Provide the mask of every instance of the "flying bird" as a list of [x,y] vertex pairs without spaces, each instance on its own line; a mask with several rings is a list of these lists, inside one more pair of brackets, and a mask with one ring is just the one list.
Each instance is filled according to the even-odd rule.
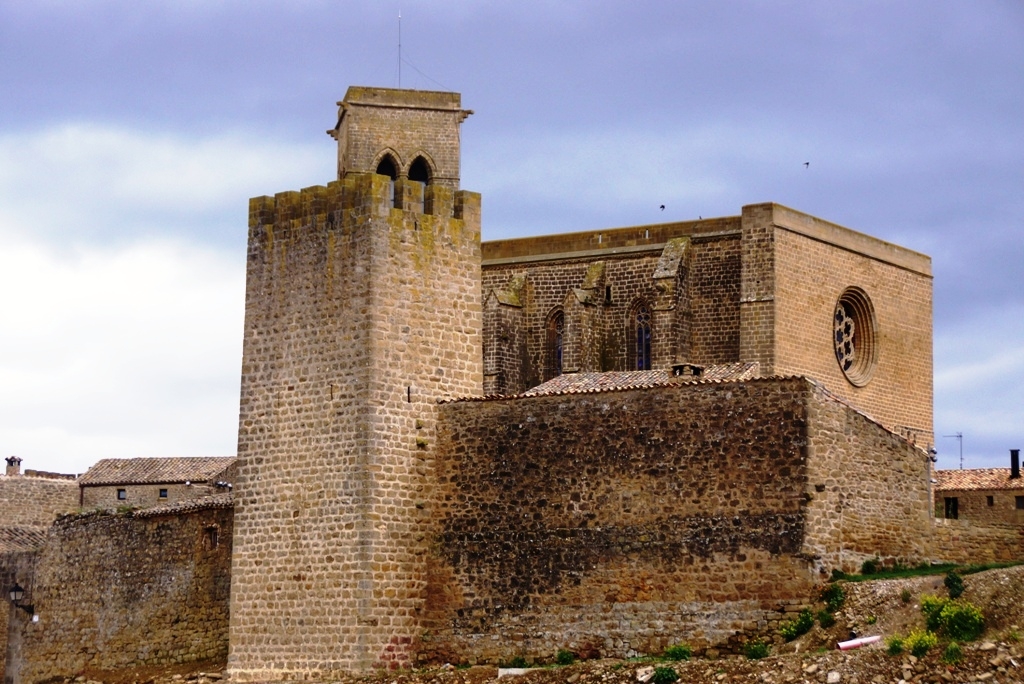
[[665,205],[663,204],[661,205],[660,206],[660,210],[664,211],[665,207]]
[[809,168],[809,166],[810,162],[808,161],[809,162],[804,162],[804,164],[805,168]]

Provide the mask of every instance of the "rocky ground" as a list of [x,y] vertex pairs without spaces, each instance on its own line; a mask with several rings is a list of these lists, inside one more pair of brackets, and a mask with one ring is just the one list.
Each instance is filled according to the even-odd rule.
[[[561,667],[536,668],[521,675],[500,677],[505,684],[650,684],[655,667],[671,667],[679,676],[679,684],[714,684],[744,682],[771,684],[893,684],[963,682],[1024,682],[1024,565],[965,576],[965,598],[981,608],[986,618],[986,632],[978,642],[964,645],[962,661],[954,665],[941,662],[942,643],[923,658],[886,655],[884,642],[846,652],[837,650],[836,643],[849,637],[851,630],[859,636],[905,634],[924,625],[919,606],[921,594],[946,595],[942,576],[850,583],[844,583],[847,599],[836,615],[837,623],[826,631],[816,625],[812,631],[789,644],[774,644],[771,655],[757,661],[741,657],[703,658],[674,662],[650,660],[592,660]],[[447,665],[439,668],[347,678],[345,684],[480,684],[499,679],[499,668],[482,666],[463,668]],[[223,672],[206,669],[119,672],[116,677],[106,673],[86,673],[76,681],[89,684],[102,681],[115,684],[218,684]]]

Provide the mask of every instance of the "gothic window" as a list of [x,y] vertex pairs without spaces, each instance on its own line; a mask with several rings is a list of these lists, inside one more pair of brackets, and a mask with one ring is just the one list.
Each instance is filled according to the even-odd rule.
[[391,205],[394,206],[395,197],[394,188],[395,181],[397,178],[397,166],[390,154],[386,154],[377,165],[376,174],[388,176],[391,180],[389,187],[389,194]]
[[837,361],[842,371],[850,383],[856,386],[864,386],[869,381],[874,370],[877,359],[877,350],[874,314],[872,304],[864,292],[856,288],[849,288],[842,295],[836,305],[833,316],[833,342]]
[[646,304],[641,304],[636,310],[632,323],[633,331],[635,370],[651,370],[651,345],[652,339],[651,312]]
[[408,176],[409,180],[429,184],[431,176],[429,165],[422,156],[418,156],[412,163],[409,168]]
[[547,333],[547,366],[544,379],[550,379],[562,374],[565,319],[563,310],[557,310],[548,318]]

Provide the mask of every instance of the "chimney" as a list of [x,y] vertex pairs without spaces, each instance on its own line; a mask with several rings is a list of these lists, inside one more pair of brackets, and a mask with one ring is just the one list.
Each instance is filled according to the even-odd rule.
[[1020,449],[1010,449],[1011,463],[1011,468],[1010,479],[1020,479],[1020,461],[1019,457]]
[[5,459],[7,463],[6,470],[6,476],[16,476],[20,475],[20,467],[22,459],[16,456],[10,456]]

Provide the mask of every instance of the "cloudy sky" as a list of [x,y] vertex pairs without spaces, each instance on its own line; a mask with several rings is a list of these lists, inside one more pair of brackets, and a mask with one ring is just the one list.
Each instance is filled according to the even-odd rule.
[[[222,1],[0,0],[0,455],[21,455],[25,467],[79,473],[101,457],[234,454],[237,433],[247,198],[326,182],[333,179],[335,103],[352,84],[457,90],[475,114],[463,126],[463,187],[484,193],[484,239],[736,214],[743,204],[776,201],[932,255],[935,278],[935,420],[941,468],[959,466],[958,431],[967,467],[1006,465],[1008,448],[1024,447],[1024,7],[1022,1],[768,2],[453,0]],[[401,11],[402,63],[397,47]]]

